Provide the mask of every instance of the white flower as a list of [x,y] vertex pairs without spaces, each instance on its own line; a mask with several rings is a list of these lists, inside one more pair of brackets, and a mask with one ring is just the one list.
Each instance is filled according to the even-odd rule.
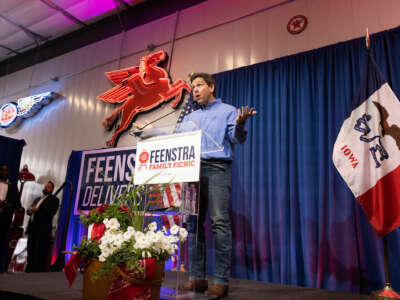
[[167,239],[169,243],[174,243],[178,242],[179,239],[175,236],[171,236],[173,235],[169,236],[168,235]]
[[180,228],[179,231],[179,235],[180,241],[182,241],[186,240],[186,239],[188,235],[188,233],[186,229],[184,228]]
[[110,241],[109,234],[108,236],[107,231],[100,240],[101,244],[105,243],[109,243]]
[[146,237],[149,241],[156,242],[157,242],[158,236],[152,231],[150,231],[146,233]]
[[143,232],[138,231],[136,232],[135,233],[135,239],[138,240],[143,239],[145,235],[144,234]]
[[179,232],[180,228],[179,226],[175,225],[173,226],[172,226],[170,230],[171,234],[175,235],[176,234]]
[[117,234],[116,236],[115,234],[114,244],[113,242],[114,246],[116,246],[118,248],[120,248],[123,242],[124,242],[123,235],[121,234]]
[[120,226],[120,225],[117,219],[115,218],[111,218],[106,224],[105,222],[106,228],[118,230]]
[[157,229],[157,223],[155,222],[150,223],[148,226],[147,226],[150,231],[155,232]]
[[98,259],[103,262],[107,260],[113,253],[125,245],[124,243],[128,241],[133,244],[134,248],[141,251],[141,256],[144,258],[148,258],[153,257],[157,259],[166,255],[167,254],[170,256],[176,255],[176,251],[178,248],[178,242],[186,240],[188,233],[186,229],[175,225],[166,232],[165,227],[161,230],[157,230],[157,222],[151,222],[146,228],[145,232],[137,231],[130,225],[124,232],[120,228],[120,224],[116,218],[112,218],[110,219],[105,219],[103,222],[107,228],[99,244],[101,254]]
[[135,233],[135,237],[136,243],[134,244],[134,248],[139,249],[141,249],[150,248],[151,244],[151,243],[147,236],[145,235],[141,232],[137,232]]
[[124,231],[123,237],[124,241],[127,241],[131,239],[131,237],[135,234],[132,232],[126,231],[125,233]]
[[101,257],[102,255],[105,259],[106,258],[112,254],[112,250],[110,248],[106,247],[100,250],[102,250]]

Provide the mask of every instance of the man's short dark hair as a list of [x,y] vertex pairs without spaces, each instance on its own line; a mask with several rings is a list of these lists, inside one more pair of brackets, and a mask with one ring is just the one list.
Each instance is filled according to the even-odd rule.
[[199,73],[194,73],[190,74],[190,80],[191,84],[196,78],[201,78],[205,81],[208,86],[214,86],[213,96],[216,97],[216,92],[215,79],[210,74],[206,73],[198,72]]
[[53,189],[53,191],[55,186],[54,181],[53,183],[50,179],[48,182],[49,183],[52,185]]

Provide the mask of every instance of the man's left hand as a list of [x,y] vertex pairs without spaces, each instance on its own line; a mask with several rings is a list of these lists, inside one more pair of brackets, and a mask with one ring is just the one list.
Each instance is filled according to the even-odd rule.
[[242,125],[244,125],[247,119],[256,114],[257,114],[257,112],[254,108],[250,108],[250,110],[248,106],[242,106],[242,107],[238,109],[238,115],[236,119],[236,123]]

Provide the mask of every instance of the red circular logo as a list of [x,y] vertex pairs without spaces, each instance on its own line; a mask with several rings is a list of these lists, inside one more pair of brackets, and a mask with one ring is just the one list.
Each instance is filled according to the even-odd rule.
[[142,164],[147,162],[149,158],[149,153],[145,150],[144,150],[140,153],[139,158],[139,162],[142,163]]
[[0,108],[0,126],[3,127],[7,127],[11,125],[16,119],[18,115],[18,109],[16,103],[11,102],[4,105]]
[[287,25],[287,29],[289,33],[294,34],[298,34],[305,30],[307,26],[308,22],[307,18],[303,15],[296,15],[290,19]]

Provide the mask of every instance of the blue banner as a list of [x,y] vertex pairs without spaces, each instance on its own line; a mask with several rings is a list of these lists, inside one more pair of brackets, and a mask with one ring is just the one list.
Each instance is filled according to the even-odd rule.
[[110,204],[127,189],[131,189],[132,176],[135,168],[136,148],[129,148],[115,148],[85,151],[82,153],[82,157],[77,192],[76,196],[74,214],[79,214],[85,211],[89,211],[103,204]]

